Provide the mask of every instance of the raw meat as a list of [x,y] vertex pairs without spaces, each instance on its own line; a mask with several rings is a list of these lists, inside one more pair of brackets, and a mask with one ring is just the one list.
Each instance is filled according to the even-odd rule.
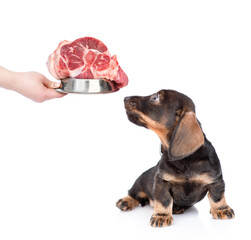
[[120,89],[128,84],[128,77],[121,68],[118,63],[116,55],[111,56],[105,44],[97,39],[90,37],[83,37],[85,38],[80,38],[72,42],[66,40],[61,42],[58,47],[49,57],[47,63],[48,68],[50,73],[57,79],[63,79],[68,77],[86,79],[106,79],[111,80],[115,82]]

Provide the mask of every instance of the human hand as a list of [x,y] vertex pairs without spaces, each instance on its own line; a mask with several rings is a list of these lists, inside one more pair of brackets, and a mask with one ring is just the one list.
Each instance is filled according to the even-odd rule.
[[11,75],[11,85],[10,89],[11,89],[34,101],[39,103],[55,98],[59,98],[65,96],[65,94],[60,93],[54,90],[54,88],[59,88],[60,84],[61,83],[53,82],[48,79],[43,75],[37,72],[12,72]]

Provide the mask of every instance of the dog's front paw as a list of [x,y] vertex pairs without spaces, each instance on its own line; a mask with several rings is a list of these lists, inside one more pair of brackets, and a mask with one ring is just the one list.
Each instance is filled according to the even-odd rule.
[[150,220],[150,225],[153,227],[161,227],[168,226],[172,225],[173,221],[173,219],[172,215],[170,215],[163,213],[156,213],[158,214],[153,214]]
[[217,209],[211,209],[210,211],[214,219],[231,219],[235,217],[235,213],[234,213],[233,209],[232,209],[228,206],[224,207],[221,207]]
[[139,202],[135,199],[128,195],[129,196],[127,196],[123,198],[118,200],[116,204],[116,205],[120,210],[125,211],[129,211],[133,209],[135,207],[139,205]]

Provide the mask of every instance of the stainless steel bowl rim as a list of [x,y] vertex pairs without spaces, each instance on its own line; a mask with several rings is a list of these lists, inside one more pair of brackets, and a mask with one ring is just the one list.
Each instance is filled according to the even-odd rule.
[[71,78],[67,78],[62,80],[61,81],[61,87],[56,89],[56,91],[63,93],[69,93],[90,94],[99,94],[110,93],[115,92],[119,90],[115,82],[109,80],[101,79],[81,79]]

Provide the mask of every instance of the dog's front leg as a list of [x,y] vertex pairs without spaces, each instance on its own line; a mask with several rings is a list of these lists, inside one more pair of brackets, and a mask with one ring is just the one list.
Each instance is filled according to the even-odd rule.
[[150,222],[151,226],[156,227],[170,226],[173,222],[172,212],[173,204],[173,200],[170,194],[169,189],[170,188],[168,182],[165,181],[160,178],[157,173],[155,177],[155,179],[153,191],[154,203],[153,201],[154,212],[150,220]]
[[229,219],[234,218],[235,215],[233,209],[232,209],[227,205],[224,194],[225,189],[225,185],[223,179],[220,180],[214,183],[210,186],[208,196],[211,208],[210,211],[214,219]]

